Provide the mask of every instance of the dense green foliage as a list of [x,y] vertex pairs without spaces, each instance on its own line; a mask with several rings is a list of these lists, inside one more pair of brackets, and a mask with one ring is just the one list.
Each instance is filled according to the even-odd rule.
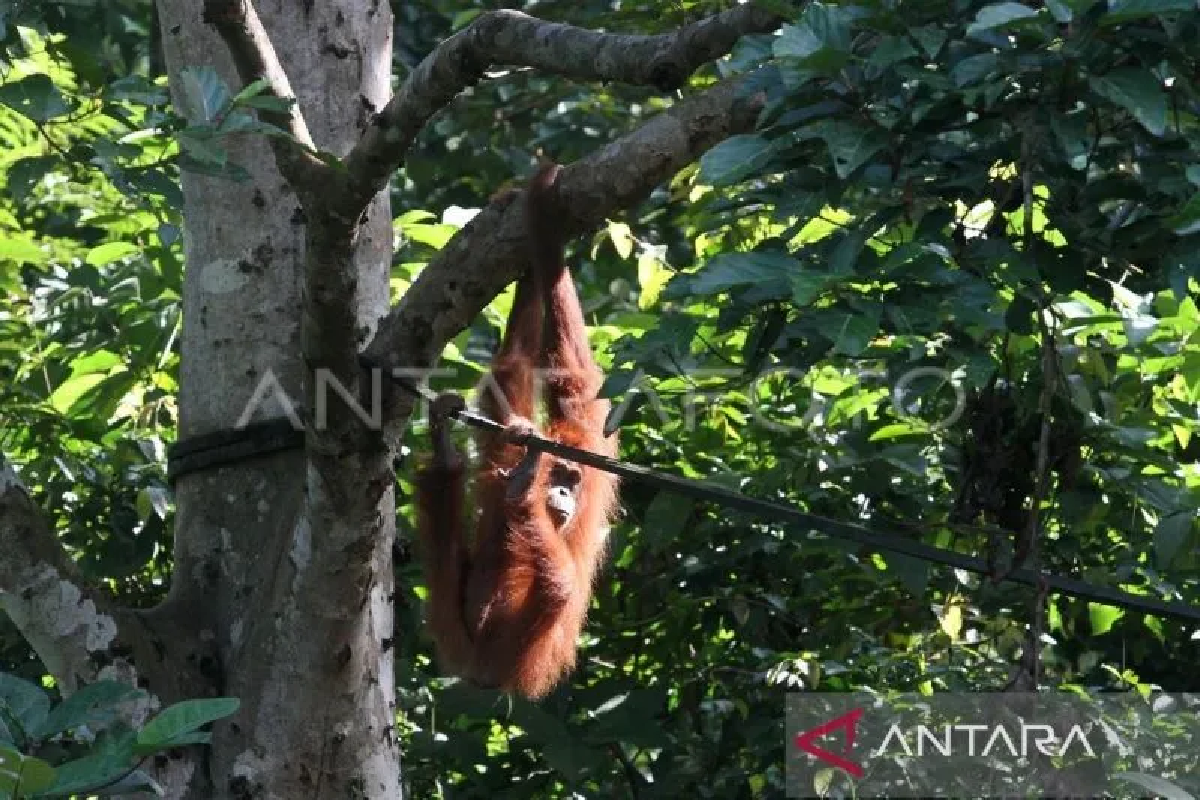
[[[1200,604],[1200,84],[1200,13],[1183,0],[1056,0],[1044,3],[863,2],[807,5],[779,35],[743,41],[734,58],[694,78],[698,88],[726,73],[754,71],[768,102],[758,132],[727,141],[637,210],[574,249],[572,260],[623,417],[624,459],[738,488],[816,512],[1008,563],[1019,552],[1045,570]],[[1037,592],[858,548],[629,484],[573,683],[535,707],[438,679],[419,618],[420,577],[402,524],[397,652],[406,778],[417,797],[569,796],[746,797],[782,794],[783,696],[789,688],[919,691],[1003,689],[1032,640],[1039,640],[1042,685],[1195,690],[1200,638],[1185,625],[1051,595],[1039,615]],[[19,465],[87,573],[133,597],[152,602],[169,576],[170,502],[163,483],[163,442],[172,436],[181,221],[176,169],[204,169],[166,104],[146,3],[28,8],[2,32],[8,62],[0,96],[0,448]],[[403,246],[394,262],[397,294],[453,231],[446,207],[478,207],[504,180],[527,172],[535,148],[569,162],[637,125],[671,101],[640,89],[586,86],[523,71],[483,83],[433,122],[392,190]],[[552,3],[531,12],[610,30],[659,31],[712,10],[711,5]],[[425,2],[398,9],[398,76],[469,15],[462,4]],[[484,364],[508,304],[504,297],[446,352],[465,389]],[[9,664],[24,656],[12,631],[3,634]],[[411,485],[400,475],[402,514]]]
[[144,692],[117,681],[100,681],[83,687],[54,707],[40,687],[5,673],[0,673],[0,796],[15,799],[121,795],[142,790],[163,791],[141,767],[152,755],[184,746],[209,743],[210,735],[199,728],[235,712],[240,704],[236,698],[187,699],[161,711],[136,731],[116,720],[123,706],[146,699]]

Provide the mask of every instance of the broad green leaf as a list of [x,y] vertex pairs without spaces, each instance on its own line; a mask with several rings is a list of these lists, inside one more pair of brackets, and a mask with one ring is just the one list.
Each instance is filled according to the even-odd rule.
[[50,701],[45,692],[38,686],[8,673],[0,672],[0,704],[10,718],[20,726],[19,734],[23,737],[39,727],[49,712]]
[[690,286],[692,293],[702,296],[712,295],[738,286],[772,280],[787,280],[791,273],[799,269],[799,264],[795,258],[784,253],[774,252],[736,252],[718,255],[709,261],[699,273],[691,278]]
[[0,746],[0,797],[12,797],[14,793],[20,777],[21,763],[23,756],[18,750],[5,746]]
[[169,100],[169,95],[165,87],[155,85],[142,76],[134,75],[121,78],[109,84],[106,94],[114,99],[124,100],[145,105],[165,105]]
[[632,255],[636,244],[636,240],[629,225],[626,223],[609,220],[605,227],[608,238],[621,258],[626,259]]
[[798,24],[784,26],[772,44],[775,57],[797,59],[799,64],[808,69],[824,73],[844,65],[849,57],[851,12],[844,6],[828,5],[818,2],[811,2],[805,9]]
[[691,516],[695,502],[672,492],[663,491],[656,494],[646,510],[642,530],[650,546],[657,548],[666,547],[670,548],[677,547],[684,528]]
[[792,273],[789,277],[792,293],[792,302],[799,307],[809,306],[836,280],[831,275],[810,270],[799,270]]
[[247,85],[234,96],[232,102],[236,104],[240,103],[260,95],[269,88],[269,83],[265,78],[260,78]]
[[594,721],[585,731],[585,738],[589,743],[602,744],[615,741],[631,746],[645,748],[660,748],[669,746],[670,739],[663,727],[654,722],[663,711],[664,701],[663,692],[655,689],[635,689],[610,698],[592,712]]
[[850,275],[854,270],[855,264],[863,250],[867,237],[867,232],[860,227],[847,232],[836,245],[830,255],[827,265],[828,271],[834,275]]
[[1050,118],[1051,128],[1068,162],[1073,169],[1080,170],[1086,168],[1089,154],[1093,145],[1093,138],[1089,132],[1085,113],[1062,114],[1053,112]]
[[62,159],[56,155],[34,156],[19,159],[9,165],[7,173],[7,188],[15,198],[25,201],[29,199],[35,187],[42,185],[48,175],[55,175],[62,165]]
[[214,138],[212,130],[202,128],[189,128],[176,133],[176,138],[181,148],[188,157],[198,164],[222,169],[228,162],[228,153],[218,139]]
[[69,113],[71,108],[50,77],[44,74],[35,74],[13,81],[0,83],[0,102],[35,122],[43,123]]
[[1110,0],[1108,11],[1101,19],[1101,24],[1106,25],[1118,24],[1143,17],[1178,12],[1196,12],[1196,0]]
[[929,24],[911,30],[910,32],[927,56],[932,59],[936,57],[947,40],[946,30],[941,26]]
[[834,340],[834,351],[851,356],[860,355],[869,345],[872,339],[879,333],[879,315],[875,314],[848,313],[842,316],[840,323],[830,332]]
[[48,256],[37,244],[27,239],[5,237],[0,239],[0,260],[9,260],[21,263],[27,263],[42,264],[47,262]]
[[998,71],[999,67],[999,56],[993,53],[983,53],[964,58],[957,62],[950,70],[950,76],[955,85],[961,88],[978,83]]
[[1105,75],[1092,77],[1090,83],[1092,89],[1102,96],[1128,111],[1143,127],[1156,136],[1161,136],[1165,130],[1167,118],[1167,100],[1158,78],[1150,70],[1134,67],[1117,68]]
[[589,767],[595,766],[601,759],[601,753],[583,741],[565,721],[531,703],[522,703],[514,712],[514,720],[526,733],[530,740],[544,756],[548,764],[561,774],[575,779]]
[[57,768],[55,781],[48,789],[46,796],[55,797],[65,797],[75,794],[81,794],[86,790],[108,785],[128,772],[136,760],[131,748],[123,755],[119,753],[106,751],[94,753],[60,764]]
[[100,372],[106,372],[122,363],[122,357],[110,350],[100,349],[82,356],[70,362],[71,372],[72,377]]
[[911,423],[902,422],[885,425],[874,431],[869,437],[870,441],[883,441],[911,436],[919,432]]
[[1186,236],[1200,231],[1200,193],[1193,195],[1170,219],[1169,223],[1176,234],[1182,236]]
[[91,249],[85,258],[85,262],[94,266],[101,266],[140,252],[140,248],[131,242],[115,241],[100,245]]
[[50,787],[55,782],[55,769],[47,762],[35,757],[24,755],[18,751],[7,747],[0,747],[0,793],[0,797],[32,797]]
[[182,91],[183,104],[186,115],[192,124],[207,123],[214,122],[219,113],[232,99],[228,88],[221,79],[214,68],[207,66],[188,66],[180,70],[180,84]]
[[882,68],[887,68],[901,61],[918,56],[918,51],[910,43],[907,38],[900,36],[884,36],[872,51],[867,61],[874,66]]
[[208,699],[182,701],[164,710],[149,722],[137,735],[136,753],[143,754],[174,746],[175,741],[192,733],[208,723],[235,713],[241,704],[236,698],[214,698]]
[[58,412],[65,414],[85,395],[105,380],[107,375],[103,373],[90,373],[70,378],[60,383],[48,399],[49,404]]
[[662,290],[674,274],[658,257],[649,252],[644,252],[637,258],[637,267],[638,283],[640,290],[638,301],[639,308],[645,309],[653,307],[657,302]]
[[57,706],[53,708],[33,734],[39,738],[44,738],[85,725],[94,728],[100,728],[115,718],[121,704],[145,695],[140,689],[116,681],[105,680],[83,686]]
[[1125,615],[1125,611],[1120,608],[1089,602],[1088,609],[1091,626],[1091,632],[1093,636],[1099,636],[1109,631],[1115,623]]
[[744,134],[728,138],[702,155],[700,162],[699,179],[715,186],[725,186],[738,183],[761,168],[770,159],[773,152],[773,145],[770,140],[755,134]]
[[459,228],[454,225],[437,223],[433,224],[411,223],[402,226],[402,232],[411,241],[427,245],[435,249],[441,249],[457,232]]
[[967,27],[966,32],[968,36],[996,29],[1003,29],[1016,23],[1020,23],[1037,16],[1036,10],[1015,2],[1000,2],[983,7],[977,13],[975,21]]
[[810,131],[824,140],[834,163],[838,177],[844,179],[867,162],[887,145],[887,138],[882,131],[842,120],[824,120],[810,127]]
[[1014,297],[1005,314],[1005,322],[1008,330],[1014,333],[1025,335],[1030,335],[1034,331],[1035,320],[1034,316],[1038,310],[1034,301],[1023,294],[1019,294]]
[[1178,512],[1161,518],[1155,528],[1153,538],[1156,561],[1161,568],[1168,568],[1192,538],[1196,517],[1194,512]]

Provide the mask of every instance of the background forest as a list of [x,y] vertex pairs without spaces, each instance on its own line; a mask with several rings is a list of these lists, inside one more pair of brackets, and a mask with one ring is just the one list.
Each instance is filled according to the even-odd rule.
[[[1052,0],[1048,3],[865,1],[792,7],[778,35],[745,37],[731,57],[691,78],[696,85],[755,68],[767,101],[756,132],[730,138],[632,212],[575,244],[570,256],[610,395],[621,407],[622,459],[991,560],[999,575],[1014,559],[1051,573],[1200,605],[1200,12],[1191,0]],[[628,482],[573,680],[544,702],[497,709],[492,696],[439,676],[420,617],[424,590],[412,543],[411,466],[426,437],[418,420],[399,471],[395,666],[404,775],[411,797],[781,797],[787,690],[987,691],[1036,686],[1199,691],[1200,628],[881,553]],[[85,574],[138,606],[151,607],[170,584],[173,511],[165,455],[175,436],[183,253],[180,170],[239,179],[233,164],[169,104],[151,2],[7,3],[0,16],[0,443]],[[479,83],[432,121],[391,186],[396,243],[390,290],[398,298],[439,248],[503,184],[527,176],[536,150],[568,164],[661,111],[673,97],[637,88],[576,83],[514,70]],[[661,32],[722,8],[720,2],[547,2],[524,9],[542,18],[622,32]],[[481,10],[479,3],[395,2],[397,77]],[[456,389],[468,390],[495,348],[511,291],[445,351]],[[0,616],[0,669],[39,682],[45,670],[9,621]]]

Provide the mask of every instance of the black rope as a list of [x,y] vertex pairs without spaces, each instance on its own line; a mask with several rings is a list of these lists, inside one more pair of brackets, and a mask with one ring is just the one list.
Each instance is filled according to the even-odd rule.
[[[465,410],[454,415],[460,421],[474,428],[504,435],[513,443],[551,454],[670,492],[753,514],[759,517],[788,523],[877,550],[895,553],[993,578],[994,570],[986,560],[914,541],[898,533],[880,533],[859,525],[800,511],[788,505],[758,498],[708,482],[661,473],[531,434],[511,435],[505,426],[473,411]],[[1001,580],[1039,588],[1043,586],[1077,598],[1156,615],[1200,622],[1200,608],[1177,601],[1166,601],[1117,589],[1095,585],[1074,578],[1035,571],[1021,566],[1004,576]],[[403,389],[430,402],[437,396],[424,386],[394,376],[393,381]]]

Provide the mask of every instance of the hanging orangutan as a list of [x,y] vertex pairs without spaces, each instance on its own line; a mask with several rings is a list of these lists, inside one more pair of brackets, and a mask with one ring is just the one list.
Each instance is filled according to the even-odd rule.
[[[608,527],[616,505],[616,476],[508,442],[503,434],[482,434],[474,490],[477,509],[473,538],[467,539],[466,462],[448,435],[448,418],[465,406],[458,394],[438,396],[430,411],[433,456],[417,480],[418,525],[429,592],[429,621],[442,666],[478,684],[537,699],[549,692],[575,665],[577,640],[588,609],[593,580],[604,553]],[[558,223],[553,188],[561,167],[551,164],[539,170],[524,193],[531,261],[528,271],[519,279],[504,338],[481,388],[479,410],[514,434],[534,432],[568,445],[615,457],[618,437],[603,433],[609,402],[596,397],[604,377],[588,346],[583,314],[571,275],[564,265],[565,238]],[[544,431],[534,423],[540,392],[546,402]]]

